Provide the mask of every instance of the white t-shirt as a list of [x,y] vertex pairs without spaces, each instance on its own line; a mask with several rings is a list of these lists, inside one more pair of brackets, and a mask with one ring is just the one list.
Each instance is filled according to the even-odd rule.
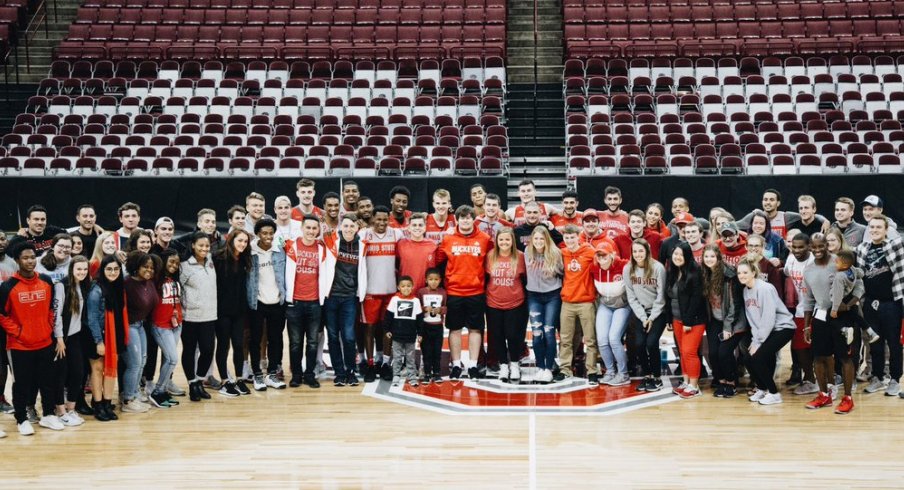
[[265,251],[255,246],[255,253],[258,258],[258,301],[263,304],[271,305],[278,304],[280,300],[280,295],[276,280],[274,264],[272,258],[274,245],[271,245],[271,250]]
[[802,298],[806,297],[807,292],[806,287],[803,281],[803,274],[805,267],[814,262],[814,257],[811,253],[806,261],[801,262],[797,260],[792,253],[787,258],[783,271],[786,277],[790,278],[794,286],[798,300],[794,314],[796,318],[804,318],[804,311]]

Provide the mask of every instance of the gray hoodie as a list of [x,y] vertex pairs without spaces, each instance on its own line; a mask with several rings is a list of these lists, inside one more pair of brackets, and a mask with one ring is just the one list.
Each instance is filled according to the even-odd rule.
[[625,265],[623,273],[628,302],[634,314],[641,322],[658,318],[663,312],[665,306],[666,272],[665,268],[659,261],[651,261],[653,269],[650,279],[645,279],[643,268],[636,268],[634,276],[630,275],[631,262]]
[[795,329],[793,317],[781,300],[774,286],[763,280],[757,279],[753,288],[744,287],[745,312],[751,329],[751,348],[757,348],[764,342],[774,330]]
[[828,263],[824,266],[817,265],[815,262],[806,266],[803,273],[803,284],[806,294],[800,300],[803,312],[810,311],[814,311],[816,307],[827,312],[832,308],[831,291],[831,287],[836,269],[833,256],[830,256]]
[[185,321],[192,322],[209,322],[217,320],[217,292],[216,273],[212,259],[209,254],[205,264],[200,264],[194,256],[181,263],[180,282],[183,288],[183,316]]
[[863,280],[863,273],[862,269],[853,266],[847,271],[837,271],[834,275],[831,287],[831,292],[832,312],[838,311],[846,296],[851,295],[861,299],[865,292]]

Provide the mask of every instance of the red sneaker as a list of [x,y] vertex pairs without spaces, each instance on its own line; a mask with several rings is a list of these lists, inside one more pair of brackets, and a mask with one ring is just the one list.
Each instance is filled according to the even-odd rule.
[[837,414],[847,414],[851,412],[854,407],[854,404],[851,396],[844,396],[838,406],[836,407],[835,412]]
[[832,405],[832,398],[827,394],[820,392],[813,400],[806,404],[806,409],[817,409]]

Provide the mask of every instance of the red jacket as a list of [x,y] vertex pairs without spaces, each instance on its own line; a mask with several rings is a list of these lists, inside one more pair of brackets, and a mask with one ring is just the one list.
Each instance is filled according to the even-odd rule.
[[736,267],[740,261],[747,253],[747,243],[746,238],[742,235],[738,235],[738,242],[736,248],[732,249],[727,249],[722,240],[718,240],[718,244],[723,257],[723,261],[733,267]]
[[7,350],[35,351],[47,347],[52,344],[54,317],[54,290],[51,279],[47,275],[35,274],[30,280],[16,273],[0,286],[0,323],[7,336]]
[[457,228],[454,234],[444,236],[435,254],[436,265],[447,261],[445,272],[445,287],[449,296],[473,296],[485,293],[485,260],[488,253],[493,247],[493,243],[488,235],[480,231],[475,227],[471,234],[463,235]]

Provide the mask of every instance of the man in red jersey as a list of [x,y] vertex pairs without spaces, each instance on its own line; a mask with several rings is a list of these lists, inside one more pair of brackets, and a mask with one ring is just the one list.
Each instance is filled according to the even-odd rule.
[[320,219],[323,217],[323,210],[313,204],[316,193],[315,188],[315,181],[305,178],[298,181],[296,188],[296,194],[299,199],[299,204],[291,210],[291,218],[297,221],[301,221],[305,215],[313,215]]
[[[408,221],[412,213],[408,208],[410,200],[410,192],[408,188],[404,186],[394,186],[390,192],[390,200],[391,212],[388,226],[391,228],[406,230],[408,226]],[[392,294],[395,294],[395,287]]]
[[495,238],[495,234],[503,227],[514,227],[513,223],[506,220],[504,215],[501,210],[501,199],[497,194],[491,193],[486,195],[484,202],[484,214],[476,219],[476,225],[479,230],[490,236],[491,240]]
[[582,226],[582,219],[583,213],[577,210],[579,202],[577,192],[572,190],[566,190],[562,196],[562,208],[561,212],[553,215],[548,218],[550,223],[560,234],[566,225],[573,225],[579,228]]
[[478,183],[472,185],[470,189],[470,196],[471,202],[476,214],[480,217],[484,215],[485,213],[484,207],[486,199],[488,195],[485,186],[482,184]]
[[419,290],[426,286],[426,273],[428,269],[435,267],[435,255],[437,244],[426,238],[425,234],[427,214],[423,213],[412,213],[409,222],[408,237],[400,240],[397,245],[396,252],[399,276],[408,276],[412,278],[415,290]]
[[[518,191],[520,204],[505,211],[506,219],[510,221],[516,226],[524,223],[525,219],[524,210],[527,203],[536,202],[536,188],[534,182],[528,178],[519,182]],[[552,208],[542,203],[538,203],[541,214],[541,221],[546,221],[550,215],[556,211]]]
[[618,234],[623,234],[628,232],[628,214],[620,208],[623,200],[621,192],[619,188],[612,186],[607,186],[604,191],[604,203],[608,209],[598,212],[600,223],[600,228],[610,239],[614,239]]
[[[446,189],[438,189],[434,192],[432,203],[435,212],[426,216],[426,238],[437,244],[441,242],[444,235],[454,233],[456,225],[455,220],[449,213],[451,206],[451,195]],[[416,286],[419,283],[419,278],[414,278]],[[417,290],[424,286],[414,288]]]
[[485,286],[486,273],[485,264],[486,255],[493,247],[492,240],[484,233],[475,228],[476,215],[472,207],[463,204],[455,212],[457,227],[455,234],[445,236],[437,251],[436,258],[437,265],[445,262],[445,284],[448,298],[447,307],[446,325],[449,330],[449,343],[453,367],[449,379],[460,379],[462,373],[461,350],[461,330],[467,326],[469,346],[468,374],[470,378],[480,377],[476,362],[481,348],[485,324],[484,315],[486,307]]

